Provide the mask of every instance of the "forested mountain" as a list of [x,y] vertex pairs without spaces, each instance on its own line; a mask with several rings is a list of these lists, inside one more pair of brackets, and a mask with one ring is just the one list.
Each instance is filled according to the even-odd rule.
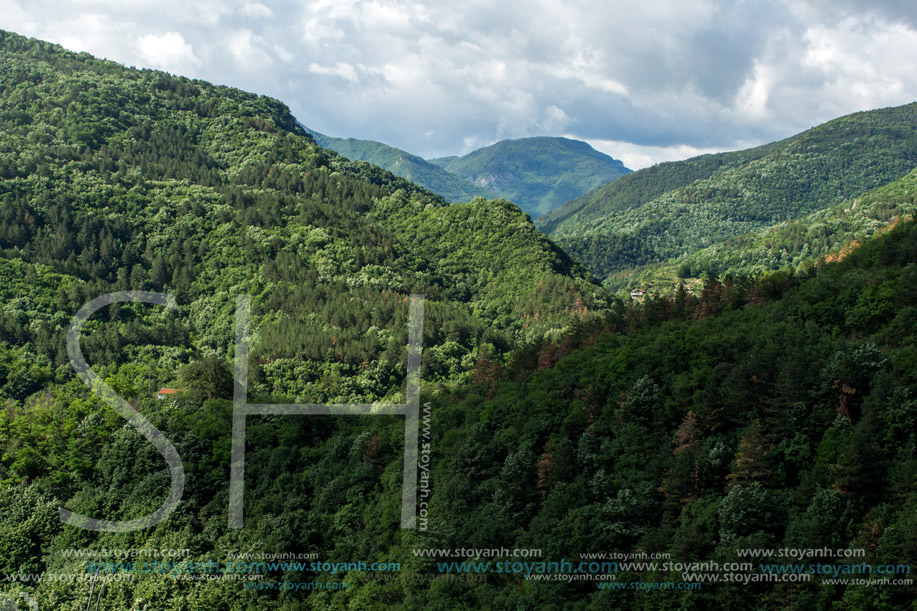
[[[800,226],[811,223],[814,234],[829,233],[816,239],[802,259],[810,261],[825,244],[839,247],[854,230],[842,226],[821,217],[854,208],[855,200],[871,189],[893,182],[917,167],[917,104],[852,114],[829,122],[788,139],[745,151],[703,156],[680,162],[665,163],[635,173],[572,201],[538,220],[538,225],[614,288],[650,278],[674,282],[671,274],[654,274],[659,263],[688,272],[753,273],[762,269],[776,269],[793,264],[793,258],[781,255],[781,244],[765,256],[760,253],[762,241],[767,242],[781,223],[790,223],[797,243],[790,251],[803,249]],[[703,249],[718,253],[714,258],[698,252]]]
[[[906,609],[915,605],[915,589],[894,579],[907,579],[917,561],[917,474],[917,223],[908,222],[858,248],[843,260],[797,275],[778,273],[761,282],[708,281],[697,298],[680,291],[673,297],[650,298],[560,346],[547,344],[520,352],[498,381],[480,382],[458,402],[440,401],[434,408],[440,430],[462,432],[444,435],[436,472],[436,520],[445,522],[432,538],[438,546],[478,545],[542,549],[549,559],[636,555],[635,565],[616,573],[617,587],[597,588],[590,582],[571,582],[565,590],[531,587],[533,583],[455,587],[450,591],[472,608],[665,609]],[[663,568],[666,559],[699,568]],[[704,585],[692,591],[680,586],[695,579]],[[778,575],[796,572],[802,578],[782,580]]]
[[[623,306],[610,297],[511,202],[478,200],[456,205],[368,163],[351,162],[317,145],[278,100],[147,70],[134,70],[0,31],[0,576],[0,608],[33,600],[40,609],[182,611],[490,609],[855,609],[888,611],[915,606],[914,587],[832,582],[826,574],[775,584],[766,571],[891,565],[887,578],[905,578],[917,559],[917,226],[909,221],[866,241],[839,261],[751,279],[708,279],[697,297],[684,291]],[[404,400],[408,297],[425,294],[421,380],[424,528],[400,529],[405,422],[400,416],[248,416],[246,427],[244,529],[229,528],[235,298],[250,293],[254,306],[248,402],[390,403]],[[175,308],[128,303],[98,310],[82,330],[81,346],[94,371],[174,444],[186,476],[178,508],[154,527],[128,532],[89,531],[60,523],[60,509],[112,520],[131,520],[157,510],[170,488],[169,470],[154,447],[78,379],[67,358],[66,330],[78,309],[100,294],[134,288],[175,294]],[[612,565],[576,572],[582,561],[668,553],[670,562],[750,563],[733,571]],[[861,198],[856,208],[878,219],[912,195],[914,175]],[[521,568],[498,571],[493,557],[455,565],[467,548],[539,551]],[[794,559],[740,554],[786,548],[863,550],[863,557]],[[171,400],[153,398],[160,385],[180,390]],[[563,561],[574,569],[545,573],[544,564]]]
[[585,142],[557,137],[534,137],[514,140],[503,140],[463,156],[432,159],[431,162],[460,177],[477,185],[490,189],[493,193],[516,203],[533,218],[537,218],[569,200],[629,173],[621,162],[594,149]]
[[639,170],[628,175],[614,185],[607,184],[571,200],[555,210],[540,217],[536,224],[547,233],[569,233],[580,227],[598,223],[611,214],[637,207],[668,192],[709,177],[717,171],[726,168],[736,167],[761,158],[780,146],[782,141],[742,151],[703,155],[683,161],[665,162]]
[[491,198],[495,196],[493,191],[461,178],[415,155],[379,142],[349,138],[338,138],[327,136],[306,128],[307,132],[323,147],[331,149],[350,160],[367,162],[387,170],[416,184],[420,185],[441,196],[450,202],[459,203],[469,202],[475,197]]
[[452,202],[464,202],[476,197],[499,197],[512,201],[534,218],[553,210],[565,202],[630,172],[621,162],[595,150],[584,142],[564,138],[540,137],[501,141],[461,157],[446,157],[428,161],[399,149],[375,141],[329,137],[306,128],[319,145],[332,149],[349,159],[367,161],[424,187]]
[[673,263],[652,271],[656,277],[690,277],[758,274],[777,269],[799,270],[820,258],[830,261],[842,257],[865,239],[889,229],[896,223],[913,217],[917,210],[917,168],[905,176],[887,185],[876,188],[851,201],[846,201],[790,221],[785,221],[754,233],[733,238],[678,259]]
[[[321,549],[327,557],[388,556],[400,523],[383,490],[400,490],[402,424],[395,417],[295,418],[279,427],[277,418],[255,418],[249,428],[259,447],[249,453],[251,530],[231,531],[225,523],[229,430],[222,427],[232,389],[230,369],[236,296],[253,296],[253,336],[249,399],[279,402],[398,402],[404,399],[408,294],[424,294],[423,389],[445,391],[506,360],[513,347],[590,319],[610,305],[607,296],[582,267],[554,246],[515,205],[498,199],[451,206],[440,197],[365,162],[350,162],[316,144],[278,100],[154,71],[132,69],[0,31],[0,401],[0,544],[3,573],[83,572],[82,561],[60,557],[61,548],[122,545],[188,547],[199,557],[225,556],[226,549],[286,548]],[[67,356],[66,331],[76,311],[96,296],[123,290],[162,291],[176,296],[175,309],[133,303],[105,308],[92,317],[82,334],[82,350],[101,378],[173,439],[188,469],[188,492],[177,511],[153,531],[127,535],[81,531],[60,525],[58,508],[124,520],[150,513],[168,490],[168,472],[152,447],[78,380]],[[139,597],[157,609],[286,608],[277,594],[245,591],[240,583],[168,583],[163,592],[158,578],[105,590],[107,608],[129,609]],[[39,600],[48,609],[85,609],[90,584],[44,584]],[[300,464],[300,451],[317,453],[282,496],[262,495],[288,469]],[[161,385],[186,390],[180,410],[153,398]],[[343,532],[387,532],[357,554]],[[355,456],[359,469],[340,467]],[[323,463],[317,456],[335,447]]]
[[[536,231],[514,205],[497,200],[450,207],[441,198],[366,163],[352,163],[316,145],[279,101],[152,71],[131,70],[4,33],[2,112],[3,132],[0,171],[4,214],[0,247],[5,257],[45,266],[96,288],[173,290],[183,304],[224,291],[299,283],[306,277],[343,293],[364,290],[425,293],[431,302],[456,303],[505,332],[520,336],[570,321],[565,312],[578,297],[585,308],[603,307],[603,292],[587,280],[585,272]],[[525,325],[524,292],[544,301],[537,321]]]

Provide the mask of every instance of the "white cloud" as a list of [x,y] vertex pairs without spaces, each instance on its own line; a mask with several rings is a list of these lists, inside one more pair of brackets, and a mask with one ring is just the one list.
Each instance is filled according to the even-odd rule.
[[398,31],[410,33],[411,19],[410,10],[401,7],[396,3],[385,3],[371,1],[361,3],[359,20],[362,28],[370,28],[388,31]]
[[201,64],[200,60],[195,56],[192,45],[186,42],[183,36],[177,32],[168,32],[161,35],[147,34],[140,37],[137,42],[137,49],[142,59],[150,66],[176,73],[186,73]]
[[354,82],[358,81],[357,73],[353,65],[342,62],[338,62],[333,66],[324,66],[314,63],[310,63],[309,67],[309,71],[315,74],[335,76],[339,77],[347,81]]
[[[681,160],[709,153],[721,152],[721,149],[713,148],[699,148],[686,145],[680,145],[664,147],[652,146],[643,146],[621,141],[601,140],[585,140],[595,149],[623,162],[628,169],[636,170],[667,161]],[[576,136],[566,136],[574,138]]]
[[737,96],[736,105],[740,112],[745,112],[748,116],[764,117],[767,113],[771,82],[768,73],[768,69],[761,65],[756,65],[752,73],[743,85]]
[[270,19],[274,17],[274,13],[270,8],[259,2],[257,2],[244,5],[239,10],[239,14],[247,17],[265,19]]
[[37,26],[32,19],[32,15],[21,6],[21,3],[14,0],[0,0],[0,15],[3,15],[2,29],[15,29],[19,28],[19,33],[26,34],[32,31]]
[[59,22],[47,24],[41,32],[53,35],[63,47],[76,51],[85,51],[102,46],[101,44],[106,37],[107,31],[112,25],[104,15],[96,14],[84,14],[69,22]]
[[870,108],[890,100],[909,101],[917,96],[917,74],[900,68],[913,66],[914,52],[917,47],[917,31],[904,24],[890,24],[883,21],[873,20],[862,22],[848,18],[833,28],[823,27],[812,27],[804,35],[809,47],[804,59],[805,63],[822,71],[826,77],[826,89],[836,94],[840,93],[837,89],[842,88],[855,99],[859,108]]
[[[61,12],[71,9],[79,13],[87,9],[104,9],[104,13],[115,19],[123,18],[162,22],[185,25],[192,24],[207,26],[215,26],[219,24],[223,16],[231,12],[228,3],[221,0],[144,0],[77,0],[73,2],[64,2],[44,0],[37,0],[31,4],[52,7],[51,11]],[[35,11],[42,10],[36,6]]]
[[549,105],[544,112],[544,117],[539,124],[539,128],[543,133],[552,134],[561,133],[570,124],[571,120],[564,110],[554,105]]
[[254,34],[251,30],[243,29],[230,33],[227,38],[226,44],[237,66],[247,71],[252,71],[270,74],[274,62],[273,58],[269,52],[264,38]]
[[303,123],[325,133],[376,139],[427,157],[461,153],[501,138],[567,134],[586,141],[635,167],[710,150],[723,150],[778,139],[847,112],[908,102],[917,98],[917,4],[885,0],[777,0],[770,2],[703,0],[642,0],[638,3],[613,0],[467,0],[461,4],[418,0],[199,0],[73,0],[0,0],[1,26],[131,64],[165,69],[282,98]]
[[600,58],[601,54],[595,50],[591,50],[588,57],[581,47],[574,54],[572,58],[566,58],[563,62],[553,66],[547,66],[548,72],[562,79],[576,79],[587,88],[626,96],[629,90],[624,84],[606,76],[607,71],[604,66],[604,62]]
[[277,56],[284,62],[291,62],[295,59],[296,55],[285,48],[285,47],[280,44],[275,42],[272,46],[272,49]]

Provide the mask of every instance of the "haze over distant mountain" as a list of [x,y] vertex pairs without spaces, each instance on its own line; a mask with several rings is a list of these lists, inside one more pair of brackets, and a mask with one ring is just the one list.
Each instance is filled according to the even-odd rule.
[[493,194],[513,201],[536,218],[558,207],[568,200],[585,193],[631,172],[622,162],[594,149],[585,142],[559,137],[534,137],[514,140],[504,140],[461,157],[432,158],[431,162],[460,177],[491,190]]
[[595,150],[585,142],[563,138],[539,137],[502,141],[460,157],[446,157],[427,161],[418,156],[377,141],[331,137],[304,127],[321,146],[332,149],[348,159],[366,161],[427,188],[454,203],[466,202],[477,196],[488,198],[501,197],[512,201],[535,218],[586,192],[630,172],[621,162]]
[[[705,274],[748,273],[798,266],[843,246],[845,240],[866,237],[880,224],[912,211],[914,202],[896,199],[890,207],[881,202],[857,209],[856,200],[870,190],[895,181],[917,167],[917,103],[904,106],[857,113],[836,119],[784,140],[743,151],[706,155],[683,161],[667,163],[641,170],[575,199],[538,219],[537,225],[583,261],[613,289],[657,281],[673,286],[676,270],[683,277],[699,277]],[[794,229],[775,232],[770,230],[790,222]],[[820,227],[815,237],[806,223]],[[766,232],[767,238],[754,238],[758,232]],[[774,241],[778,234],[789,238]],[[908,182],[899,189],[908,192]]]

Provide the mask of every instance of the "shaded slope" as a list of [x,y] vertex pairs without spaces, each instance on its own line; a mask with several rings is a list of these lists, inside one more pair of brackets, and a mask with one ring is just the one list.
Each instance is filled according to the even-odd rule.
[[[915,563],[917,556],[907,533],[917,516],[917,497],[908,474],[917,455],[913,429],[917,408],[917,225],[910,223],[868,243],[839,264],[826,265],[817,277],[775,276],[760,284],[708,283],[700,298],[650,299],[623,318],[611,319],[605,333],[582,334],[579,348],[570,343],[532,348],[500,381],[479,383],[459,403],[436,402],[443,425],[462,434],[445,434],[435,473],[438,531],[427,539],[449,548],[476,537],[503,548],[537,547],[548,560],[604,557],[603,553],[667,554],[681,562],[749,562],[740,551],[825,545],[865,549],[857,564]],[[652,572],[653,581],[667,584],[645,594],[628,587],[565,589],[564,604],[576,608],[781,609],[790,604],[803,609],[834,601],[841,607],[875,607],[869,586],[814,578],[797,588],[763,578],[740,584],[722,581],[686,592],[682,570],[665,570],[661,560]],[[788,563],[817,575],[817,564],[844,569],[845,561],[824,557],[784,559],[775,555],[754,560],[748,574],[787,570]],[[502,595],[536,606],[554,598],[531,583],[514,587],[512,577],[500,582]],[[891,609],[914,605],[914,591],[890,588],[879,607]],[[618,566],[618,579],[646,580],[650,571]],[[477,589],[465,592],[478,597],[468,606],[481,606],[493,591]]]

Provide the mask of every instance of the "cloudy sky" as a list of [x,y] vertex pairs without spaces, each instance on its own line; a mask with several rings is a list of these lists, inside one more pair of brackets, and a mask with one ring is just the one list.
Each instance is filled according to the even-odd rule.
[[541,135],[563,135],[584,140],[633,168],[710,151],[736,149],[782,138],[845,113],[917,101],[917,3],[913,0],[465,0],[461,2],[386,0],[317,0],[248,2],[244,0],[0,0],[0,27],[130,65],[157,68],[277,97],[287,103],[301,123],[329,135],[379,140],[426,157],[461,154],[501,139]]

